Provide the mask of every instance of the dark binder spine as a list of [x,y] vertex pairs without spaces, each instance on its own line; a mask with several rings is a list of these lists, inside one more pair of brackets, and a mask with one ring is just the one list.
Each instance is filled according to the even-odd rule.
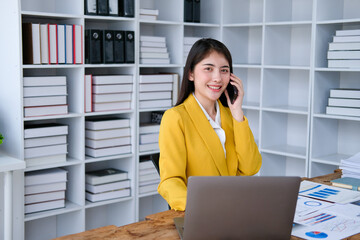
[[193,22],[193,0],[184,0],[184,22]]
[[125,44],[124,35],[124,31],[114,31],[114,62],[117,63],[124,63],[125,61],[125,55],[124,42]]
[[104,59],[104,63],[114,63],[114,42],[113,31],[111,30],[104,30],[103,37],[103,45]]
[[195,22],[199,23],[200,21],[200,0],[193,0],[193,22]]
[[88,15],[96,15],[97,13],[97,0],[86,0],[84,1],[85,9],[85,14]]
[[125,17],[134,17],[134,11],[135,5],[134,0],[119,0],[119,15]]
[[105,15],[105,16],[109,14],[108,7],[108,0],[97,0],[97,14],[100,15]]
[[97,63],[101,63],[103,62],[102,53],[102,30],[98,30],[90,29],[85,31],[85,63],[93,64]]
[[128,63],[134,63],[135,61],[135,47],[134,40],[135,36],[134,35],[134,31],[126,31],[125,34],[125,62]]
[[119,1],[117,0],[108,0],[108,12],[110,16],[118,16],[119,14]]

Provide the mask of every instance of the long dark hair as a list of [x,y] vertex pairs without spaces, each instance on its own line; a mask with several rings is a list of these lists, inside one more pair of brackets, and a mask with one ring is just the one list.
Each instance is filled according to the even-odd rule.
[[[218,53],[224,55],[229,64],[231,73],[233,72],[232,63],[232,58],[230,53],[227,47],[221,42],[217,40],[210,38],[204,38],[195,42],[190,51],[188,55],[184,69],[182,81],[179,96],[177,101],[176,106],[184,102],[187,97],[193,92],[195,91],[194,82],[189,80],[189,74],[194,71],[195,66],[205,58],[213,51]],[[226,97],[224,93],[219,98],[223,106],[228,106]]]

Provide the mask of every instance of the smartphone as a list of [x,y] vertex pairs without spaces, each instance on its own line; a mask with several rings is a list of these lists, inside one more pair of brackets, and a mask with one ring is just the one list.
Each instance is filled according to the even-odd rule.
[[234,103],[238,96],[238,89],[229,82],[227,88],[228,94],[232,105]]

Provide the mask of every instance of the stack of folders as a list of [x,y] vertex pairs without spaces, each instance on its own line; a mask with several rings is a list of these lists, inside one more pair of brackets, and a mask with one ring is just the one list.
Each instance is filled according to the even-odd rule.
[[184,37],[184,53],[183,51],[184,55],[183,54],[184,58],[184,63],[186,63],[186,60],[191,48],[192,48],[193,44],[198,40],[202,38],[196,37]]
[[149,74],[145,75],[140,75],[139,82],[139,109],[154,108],[168,108],[172,106],[177,99],[178,94],[178,90],[179,74]]
[[351,178],[355,178],[360,179],[360,152],[346,159],[342,159],[340,162],[339,168],[342,170],[342,178],[348,177]]
[[23,93],[24,97],[23,101],[24,105],[24,117],[34,117],[52,115],[57,115],[68,114],[67,95],[67,91],[66,76],[44,76],[40,77],[23,77]]
[[131,142],[130,119],[94,119],[90,120],[85,120],[85,151],[86,155],[97,158],[97,157],[101,157],[129,153],[131,152]]
[[130,17],[134,17],[134,0],[85,0],[85,14],[88,15],[94,15],[113,16]]
[[354,29],[352,30],[337,30],[335,36],[333,36],[333,42],[329,43],[329,50],[327,55],[328,61],[328,68],[360,68],[360,29]]
[[165,37],[155,36],[140,36],[140,63],[143,64],[168,64],[170,63],[170,59],[167,47],[166,46],[166,39]]
[[157,20],[157,18],[159,14],[159,10],[157,9],[151,9],[141,8],[140,11],[140,19],[149,20],[153,20],[153,21]]
[[155,192],[157,189],[158,185],[160,181],[160,177],[153,163],[149,158],[147,155],[146,157],[142,157],[139,164],[139,194],[142,194],[150,192]]
[[139,140],[140,144],[139,145],[139,150],[140,152],[153,151],[159,150],[158,140],[160,127],[160,124],[156,123],[153,123],[149,124],[141,124],[139,130],[139,136],[140,134]]
[[94,171],[90,171],[86,173],[85,179],[86,185],[85,184],[86,194],[86,198],[88,201],[95,202],[117,198],[125,197],[130,196],[130,181],[128,178],[128,172],[118,169],[112,168],[103,169]]
[[82,25],[70,24],[56,24],[46,23],[42,24],[36,23],[23,23],[23,64],[83,64],[83,51],[82,53],[83,45],[83,29]]
[[67,177],[67,171],[63,169],[59,168],[52,168],[54,169],[49,169],[33,171],[25,173],[25,214],[61,208],[65,207],[65,196]]
[[87,112],[90,111],[98,112],[101,111],[107,111],[126,110],[131,109],[131,100],[133,89],[133,75],[109,75],[97,76],[85,75],[85,108]]
[[328,105],[326,108],[326,114],[328,114],[350,116],[360,117],[360,89],[330,89],[330,96],[328,99]]
[[66,161],[67,149],[67,144],[68,126],[60,124],[52,123],[46,124],[29,124],[25,125],[24,134],[24,154],[27,167],[36,166],[46,164],[60,163]]

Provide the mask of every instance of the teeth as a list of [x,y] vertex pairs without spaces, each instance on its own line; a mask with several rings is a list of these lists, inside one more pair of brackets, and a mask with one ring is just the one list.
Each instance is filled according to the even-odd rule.
[[220,89],[222,87],[217,87],[209,86],[209,88],[216,90]]

